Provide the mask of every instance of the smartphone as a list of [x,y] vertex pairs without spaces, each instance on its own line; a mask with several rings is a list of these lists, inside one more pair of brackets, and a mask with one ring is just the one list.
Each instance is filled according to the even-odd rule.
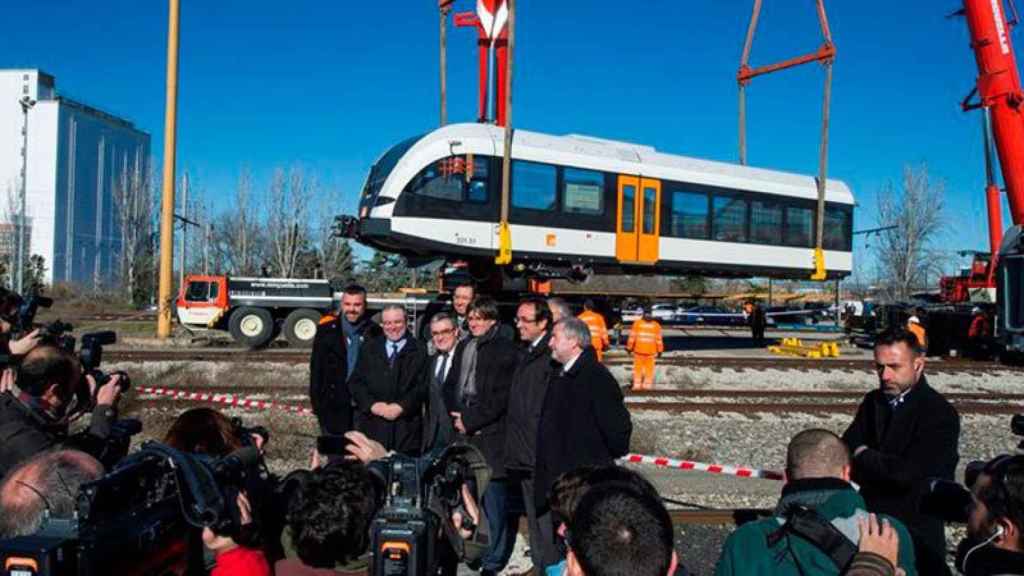
[[317,452],[322,455],[339,455],[343,456],[348,454],[346,448],[351,442],[342,435],[322,435],[317,437]]

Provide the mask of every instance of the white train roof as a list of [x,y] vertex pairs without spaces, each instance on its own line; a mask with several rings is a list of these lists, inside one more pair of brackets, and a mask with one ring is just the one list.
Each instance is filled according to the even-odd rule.
[[[663,153],[649,146],[574,134],[558,136],[516,129],[513,142],[513,158],[536,161],[660,179],[811,199],[817,199],[816,179],[812,176]],[[504,129],[493,125],[476,123],[450,124],[427,134],[410,149],[411,156],[421,152],[442,157],[448,153],[458,154],[466,152],[504,154]],[[848,186],[841,180],[827,179],[826,198],[833,202],[853,204],[854,198]]]

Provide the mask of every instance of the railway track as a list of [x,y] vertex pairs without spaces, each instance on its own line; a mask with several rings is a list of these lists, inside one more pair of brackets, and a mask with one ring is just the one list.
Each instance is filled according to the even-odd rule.
[[[676,357],[659,358],[658,365],[702,369],[710,369],[714,371],[729,370],[739,372],[773,370],[808,372],[824,372],[841,371],[849,373],[874,373],[873,361],[865,359],[830,359],[768,358],[704,357]],[[189,350],[142,350],[114,349],[105,351],[108,361],[142,362],[147,361],[205,361],[257,363],[261,362],[304,363],[309,362],[309,351],[292,349],[272,350],[250,350],[234,348]],[[1024,373],[1024,367],[1010,366],[989,362],[975,362],[960,360],[936,360],[928,363],[928,373],[993,375],[1003,373]],[[631,362],[624,356],[612,356],[604,362],[609,366],[630,366]]]
[[673,524],[708,525],[740,525],[770,515],[772,510],[764,509],[700,509],[696,510],[684,509],[670,509],[669,514]]

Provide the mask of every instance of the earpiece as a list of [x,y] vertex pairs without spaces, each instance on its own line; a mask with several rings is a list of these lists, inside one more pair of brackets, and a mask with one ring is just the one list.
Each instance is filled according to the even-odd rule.
[[990,540],[992,540],[996,539],[1000,537],[1005,534],[1005,529],[1003,525],[998,525]]

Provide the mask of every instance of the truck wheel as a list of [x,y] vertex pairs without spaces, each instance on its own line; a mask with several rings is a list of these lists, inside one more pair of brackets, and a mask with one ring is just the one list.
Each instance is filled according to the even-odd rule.
[[283,329],[285,337],[291,346],[296,347],[311,347],[316,333],[321,314],[315,310],[309,309],[296,309],[289,314],[285,319]]
[[252,348],[258,348],[267,344],[273,336],[274,322],[269,312],[265,309],[252,307],[240,307],[232,313],[229,323],[229,329],[233,339],[240,344]]

